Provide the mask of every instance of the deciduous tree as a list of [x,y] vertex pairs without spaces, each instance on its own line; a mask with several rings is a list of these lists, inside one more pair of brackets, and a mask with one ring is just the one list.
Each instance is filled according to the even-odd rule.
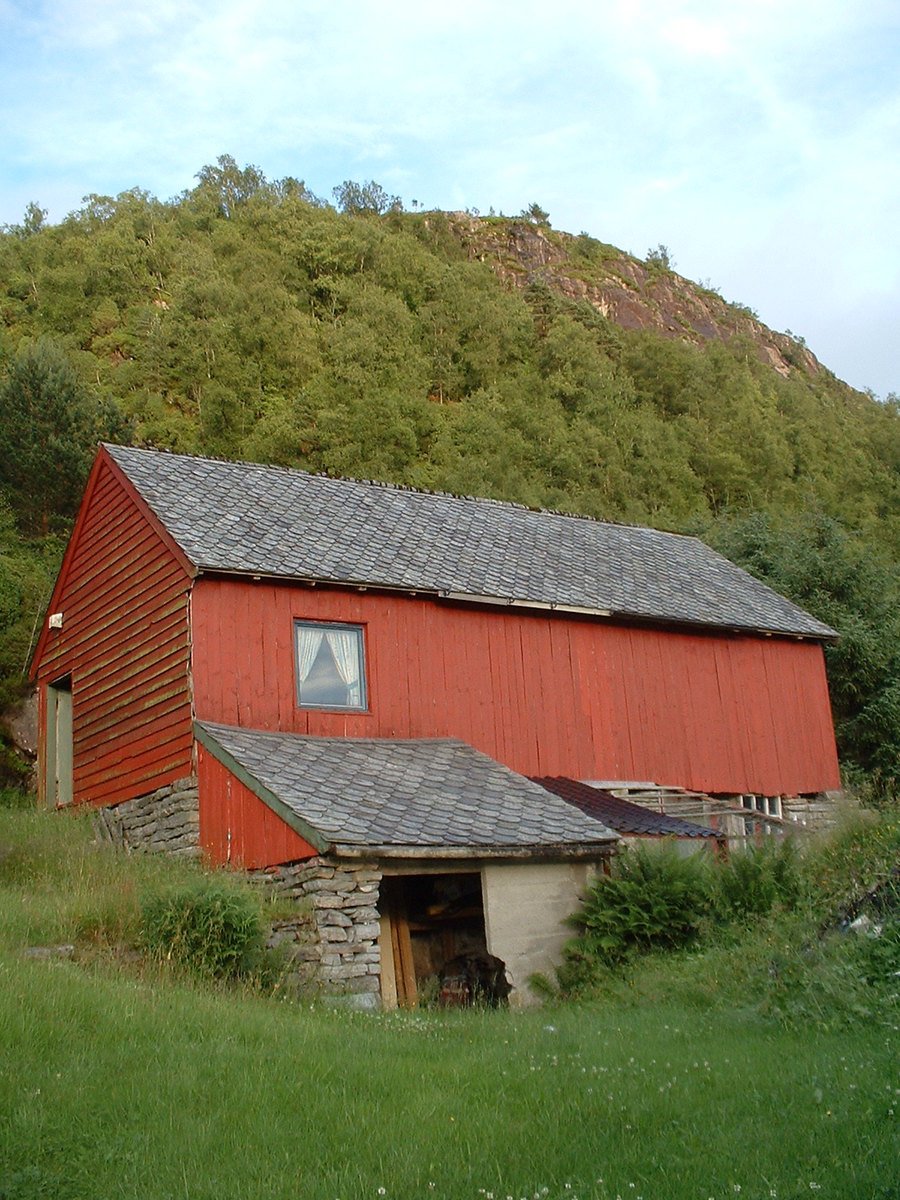
[[26,534],[47,533],[53,518],[71,516],[76,508],[98,439],[123,433],[122,423],[117,414],[94,399],[80,381],[66,354],[52,340],[45,338],[24,346],[15,357],[5,380],[0,385],[0,486],[22,529]]

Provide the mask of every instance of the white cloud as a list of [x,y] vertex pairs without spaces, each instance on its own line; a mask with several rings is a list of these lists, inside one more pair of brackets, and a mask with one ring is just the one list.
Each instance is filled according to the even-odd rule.
[[709,22],[690,17],[680,17],[666,22],[662,27],[661,34],[666,42],[692,56],[723,58],[730,56],[732,52],[732,43],[728,33],[721,22]]

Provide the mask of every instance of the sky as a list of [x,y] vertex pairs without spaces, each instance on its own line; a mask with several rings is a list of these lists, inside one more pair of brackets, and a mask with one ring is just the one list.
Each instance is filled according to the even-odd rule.
[[375,180],[410,206],[518,213],[536,201],[559,230],[587,233],[640,256],[662,243],[677,271],[751,308],[775,330],[792,330],[839,378],[884,397],[900,388],[900,0],[478,0],[63,0],[0,0],[0,223],[18,223],[32,200],[58,222],[89,194],[114,195],[137,186],[164,200],[194,186],[196,173],[223,153],[260,168],[270,180],[293,175],[326,200],[343,180]]

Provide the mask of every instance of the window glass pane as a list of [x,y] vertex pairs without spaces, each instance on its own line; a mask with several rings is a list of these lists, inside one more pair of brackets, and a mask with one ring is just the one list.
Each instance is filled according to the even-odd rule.
[[362,632],[361,627],[296,622],[296,661],[298,684],[298,698],[301,706],[364,709],[366,701]]

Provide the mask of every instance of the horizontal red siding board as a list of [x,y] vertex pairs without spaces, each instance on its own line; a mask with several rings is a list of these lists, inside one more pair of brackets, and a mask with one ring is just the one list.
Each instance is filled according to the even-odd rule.
[[138,601],[156,596],[158,591],[165,588],[170,576],[165,563],[153,562],[152,554],[159,548],[148,542],[141,554],[135,556],[119,570],[105,570],[101,565],[91,568],[93,573],[85,586],[67,595],[69,607],[73,613],[87,612],[93,615],[108,600],[110,592],[121,593],[123,600],[127,597]]
[[112,803],[154,790],[192,772],[192,718],[189,687],[188,591],[192,580],[188,568],[154,527],[128,485],[122,481],[115,469],[101,457],[94,473],[53,600],[55,610],[63,612],[63,629],[43,633],[36,660],[36,678],[43,685],[68,674],[72,677],[74,728],[74,797],[76,802]]
[[[168,756],[173,743],[186,742],[189,746],[193,735],[190,725],[184,723],[182,711],[174,708],[168,712],[154,712],[154,719],[150,727],[142,721],[135,721],[128,730],[128,755],[145,763]],[[84,739],[80,742],[81,750],[80,766],[85,778],[92,776],[102,777],[108,762],[109,736],[92,739]]]
[[293,830],[209,752],[202,746],[198,746],[198,773],[200,804],[200,844],[212,861],[237,867],[254,868],[306,859],[316,855],[318,851]]
[[188,734],[178,740],[170,740],[152,756],[148,755],[138,760],[131,758],[119,762],[107,759],[96,776],[86,775],[82,784],[83,792],[90,803],[97,806],[118,803],[123,799],[143,795],[182,778],[188,773],[184,762],[191,763],[192,737]]
[[[716,792],[811,792],[840,786],[821,646],[784,639],[639,628],[553,615],[449,605],[422,598],[205,577],[197,580],[192,597],[193,684],[198,718],[258,728],[330,736],[459,737],[524,774],[564,774],[581,779],[637,779]],[[363,623],[368,667],[368,713],[323,712],[298,708],[295,698],[292,621],[299,618]]]

